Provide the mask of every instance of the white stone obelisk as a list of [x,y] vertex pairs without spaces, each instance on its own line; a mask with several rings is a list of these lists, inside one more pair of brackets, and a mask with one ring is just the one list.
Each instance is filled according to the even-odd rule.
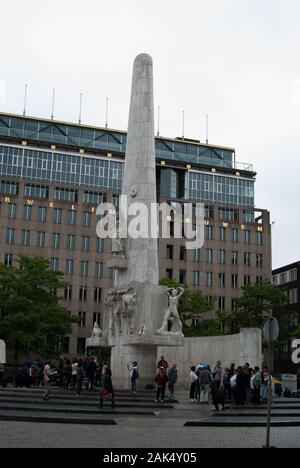
[[[149,236],[136,239],[132,239],[129,234],[127,241],[128,270],[118,273],[115,286],[119,287],[135,282],[158,285],[159,281],[158,254],[157,239],[151,238],[151,207],[157,202],[154,124],[153,79],[153,69],[152,58],[146,54],[139,54],[134,61],[130,105],[124,173],[122,195],[127,195],[127,204],[129,211],[131,204],[142,203],[148,213],[148,217],[143,216],[143,232],[148,231]],[[130,216],[128,220],[130,224]]]

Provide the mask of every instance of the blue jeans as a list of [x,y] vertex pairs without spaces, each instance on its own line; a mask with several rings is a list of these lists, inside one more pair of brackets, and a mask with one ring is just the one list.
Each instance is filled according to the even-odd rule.
[[131,391],[132,393],[136,393],[137,391],[136,379],[131,379]]

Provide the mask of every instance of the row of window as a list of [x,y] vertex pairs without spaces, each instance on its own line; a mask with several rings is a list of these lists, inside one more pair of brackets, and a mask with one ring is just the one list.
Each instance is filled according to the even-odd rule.
[[[31,238],[34,232],[27,230],[20,230],[20,245],[27,246],[31,245]],[[46,235],[51,235],[47,233],[42,231],[36,231],[35,234],[35,246],[40,247],[46,247]],[[51,238],[51,247],[54,249],[58,249],[62,247],[61,242],[62,234],[58,233],[52,233]],[[76,236],[73,234],[67,234],[65,248],[68,250],[76,250]],[[89,236],[81,236],[81,250],[87,252],[91,250],[91,244]],[[7,228],[6,233],[6,243],[11,245],[15,243],[15,229],[11,228]],[[96,239],[95,252],[98,253],[104,253],[104,240],[97,237]]]
[[[246,244],[251,244],[253,241],[252,237],[254,232],[250,230],[246,229],[238,230],[240,229],[234,228],[230,229],[225,227],[219,227],[218,234],[218,240],[223,241],[230,241],[234,243],[238,243],[242,240]],[[213,226],[205,226],[205,236],[206,240],[212,240],[217,239],[216,234],[217,228]],[[257,245],[263,245],[263,232],[259,231],[255,231],[255,241]],[[240,233],[242,232],[243,239],[240,238]]]
[[[263,255],[257,253],[253,254],[249,252],[240,253],[237,251],[226,252],[225,250],[220,250],[217,252],[212,249],[205,249],[205,262],[210,264],[215,262],[222,264],[226,264],[226,255],[230,257],[227,263],[234,265],[239,265],[241,255],[243,258],[243,262],[244,266],[252,266],[253,263],[252,260],[253,255],[256,256],[256,267],[263,267]],[[166,245],[166,259],[174,259],[174,251],[175,247],[172,245]],[[180,246],[179,253],[179,257],[181,261],[187,261],[187,251],[184,246]],[[200,262],[200,249],[195,249],[193,252],[193,262]]]
[[[203,275],[204,277],[203,283],[200,280],[200,271],[192,271],[192,285],[196,287],[202,285],[208,287],[215,287],[224,288],[229,287],[235,289],[241,288],[241,287],[246,285],[251,284],[252,280],[250,275],[244,275],[243,278],[237,274],[231,274],[219,273],[215,274],[212,272],[207,272]],[[187,283],[187,270],[180,270],[178,280],[182,285]],[[168,279],[176,279],[178,278],[174,278],[173,269],[166,269],[165,276]],[[256,276],[255,280],[257,284],[262,281],[263,277],[261,276]]]
[[[75,300],[79,300],[81,302],[86,302],[93,299],[89,296],[90,292],[90,291],[87,286],[80,286],[79,289],[75,295],[74,293],[74,289],[71,284],[68,284],[64,291],[64,299],[67,301]],[[102,298],[102,288],[98,287],[90,288],[91,290],[93,290],[93,298],[94,302],[99,303],[101,302]]]
[[279,286],[290,282],[297,281],[297,270],[295,267],[294,269],[288,270],[273,276],[273,284]]
[[[23,206],[23,218],[26,222],[32,220],[33,210],[36,208],[27,204]],[[44,223],[47,221],[47,207],[37,207],[37,221]],[[53,216],[52,221],[56,224],[61,224],[62,222],[63,210],[59,208],[53,208]],[[8,203],[7,208],[8,212],[7,213],[9,219],[16,219],[17,215],[17,204],[13,203]],[[67,224],[72,225],[77,225],[77,212],[74,210],[68,210],[67,219]],[[92,213],[85,211],[82,214],[82,227],[91,227],[91,219]]]

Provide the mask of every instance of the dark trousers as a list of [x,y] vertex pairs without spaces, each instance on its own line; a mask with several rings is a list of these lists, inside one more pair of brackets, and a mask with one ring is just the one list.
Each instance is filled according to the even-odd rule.
[[156,400],[159,400],[160,393],[161,395],[161,400],[164,400],[165,392],[165,388],[158,388],[156,394]]
[[191,383],[190,392],[190,399],[194,399],[193,400],[195,399],[195,394],[196,386],[197,382],[193,382]]
[[261,401],[260,396],[260,387],[258,387],[253,390],[253,404],[255,404],[260,405]]
[[[113,395],[112,394],[112,398],[110,399],[112,406],[112,408],[115,408],[115,403]],[[101,395],[100,400],[100,407],[103,407],[104,401],[103,397]]]

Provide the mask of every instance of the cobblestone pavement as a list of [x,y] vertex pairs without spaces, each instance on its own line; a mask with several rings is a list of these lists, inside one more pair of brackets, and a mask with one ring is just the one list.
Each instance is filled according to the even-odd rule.
[[[249,448],[260,447],[264,444],[265,436],[265,430],[261,428],[195,428],[183,427],[183,419],[157,419],[153,420],[132,418],[121,421],[115,426],[74,425],[14,422],[6,421],[0,421],[0,447],[23,448],[23,447],[56,448],[62,447],[69,448],[77,447],[82,448],[196,448],[236,447]],[[300,448],[300,428],[272,428],[271,443],[280,448]]]

